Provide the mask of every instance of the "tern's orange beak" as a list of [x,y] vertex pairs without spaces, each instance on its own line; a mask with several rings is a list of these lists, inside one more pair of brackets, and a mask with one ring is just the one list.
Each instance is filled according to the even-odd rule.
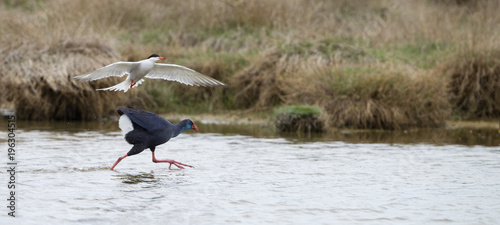
[[160,60],[164,60],[166,58],[162,57],[159,57]]

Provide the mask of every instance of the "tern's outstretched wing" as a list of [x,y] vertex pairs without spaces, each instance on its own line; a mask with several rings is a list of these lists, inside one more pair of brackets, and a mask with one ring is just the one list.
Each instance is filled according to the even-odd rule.
[[155,63],[153,69],[144,77],[151,79],[162,79],[172,81],[176,81],[187,85],[204,86],[216,86],[220,85],[224,86],[225,84],[215,79],[202,74],[183,66],[172,64],[165,64]]
[[132,69],[137,66],[138,66],[138,62],[117,62],[112,64],[111,64],[96,70],[90,73],[74,77],[74,79],[84,81],[91,81],[100,79],[112,76],[116,76],[121,77],[125,75],[125,74],[129,74]]

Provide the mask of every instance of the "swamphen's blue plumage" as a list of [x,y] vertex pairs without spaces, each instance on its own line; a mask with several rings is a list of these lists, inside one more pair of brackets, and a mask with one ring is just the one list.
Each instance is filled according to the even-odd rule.
[[166,143],[172,138],[177,136],[185,130],[192,129],[198,132],[198,128],[191,120],[187,119],[182,121],[177,124],[174,124],[155,114],[144,110],[126,107],[119,107],[118,112],[121,115],[119,123],[120,128],[121,128],[127,142],[133,145],[132,149],[125,155],[119,158],[111,168],[111,171],[125,157],[137,154],[148,148],[152,151],[153,162],[157,163],[162,162],[170,163],[169,169],[172,164],[182,169],[184,166],[193,167],[170,159],[164,160],[157,160],[155,157],[155,150],[156,146]]

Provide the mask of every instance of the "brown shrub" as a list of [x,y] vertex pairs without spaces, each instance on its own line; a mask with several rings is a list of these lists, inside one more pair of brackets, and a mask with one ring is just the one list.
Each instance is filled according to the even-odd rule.
[[444,82],[432,74],[410,70],[389,68],[367,68],[353,71],[347,68],[332,65],[320,69],[305,71],[295,74],[293,79],[288,80],[286,92],[286,104],[312,104],[322,106],[330,116],[329,125],[336,127],[369,128],[378,129],[400,129],[413,126],[430,127],[443,125],[449,112]]
[[264,107],[274,106],[280,104],[283,93],[281,89],[282,76],[285,71],[287,66],[286,57],[280,52],[273,49],[262,54],[255,62],[232,77],[230,85],[235,94],[234,99],[234,105],[241,108]]
[[453,58],[442,69],[443,73],[450,78],[449,86],[450,98],[454,113],[465,118],[473,118],[496,117],[500,116],[500,51],[495,51],[485,50],[478,52],[469,52],[464,54],[460,54]]
[[118,59],[118,54],[110,48],[97,42],[82,42],[62,41],[61,43],[46,46],[41,43],[32,43],[18,42],[3,46],[0,50],[0,69],[1,73],[0,82],[5,85],[1,93],[1,99],[2,103],[11,102],[15,105],[16,114],[19,119],[26,119],[43,120],[54,119],[61,120],[76,119],[95,120],[114,113],[117,105],[130,104],[135,98],[129,99],[130,95],[126,95],[122,93],[94,91],[97,88],[109,86],[117,83],[120,79],[112,78],[94,82],[78,82],[72,79],[73,76],[80,75],[94,70],[108,63]]

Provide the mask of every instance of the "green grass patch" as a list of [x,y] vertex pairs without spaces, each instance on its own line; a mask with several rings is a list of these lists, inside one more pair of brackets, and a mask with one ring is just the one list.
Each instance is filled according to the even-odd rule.
[[280,51],[281,52],[286,55],[299,55],[304,58],[306,58],[315,55],[321,55],[326,58],[334,59],[337,61],[358,62],[363,61],[366,57],[370,57],[365,51],[361,42],[352,39],[342,38],[325,38],[327,39],[313,40],[303,41],[296,43],[278,43]]
[[318,116],[322,113],[321,112],[320,108],[316,106],[302,105],[287,105],[289,106],[285,106],[279,107],[275,109],[275,113],[276,115],[283,114],[299,116],[309,116],[314,115]]
[[370,56],[379,61],[384,63],[390,61],[394,63],[409,64],[421,69],[429,69],[434,67],[441,62],[453,47],[445,43],[441,42],[417,42],[415,43],[410,43],[402,44],[394,46],[386,46],[379,48],[368,49],[367,51]]
[[282,132],[321,132],[325,131],[325,125],[324,121],[320,117],[321,111],[319,107],[306,105],[290,105],[284,106],[275,109],[275,124],[277,131]]
[[39,0],[7,0],[0,3],[1,4],[2,4],[8,9],[20,9],[28,11],[33,11],[43,3],[43,1]]
[[376,83],[385,80],[374,80],[373,74],[383,73],[383,69],[378,67],[368,66],[352,66],[354,67],[336,68],[331,71],[325,71],[331,74],[319,75],[319,79],[323,80],[324,84],[326,84],[330,87],[333,92],[339,95],[365,95],[373,91],[371,89],[380,87]]

